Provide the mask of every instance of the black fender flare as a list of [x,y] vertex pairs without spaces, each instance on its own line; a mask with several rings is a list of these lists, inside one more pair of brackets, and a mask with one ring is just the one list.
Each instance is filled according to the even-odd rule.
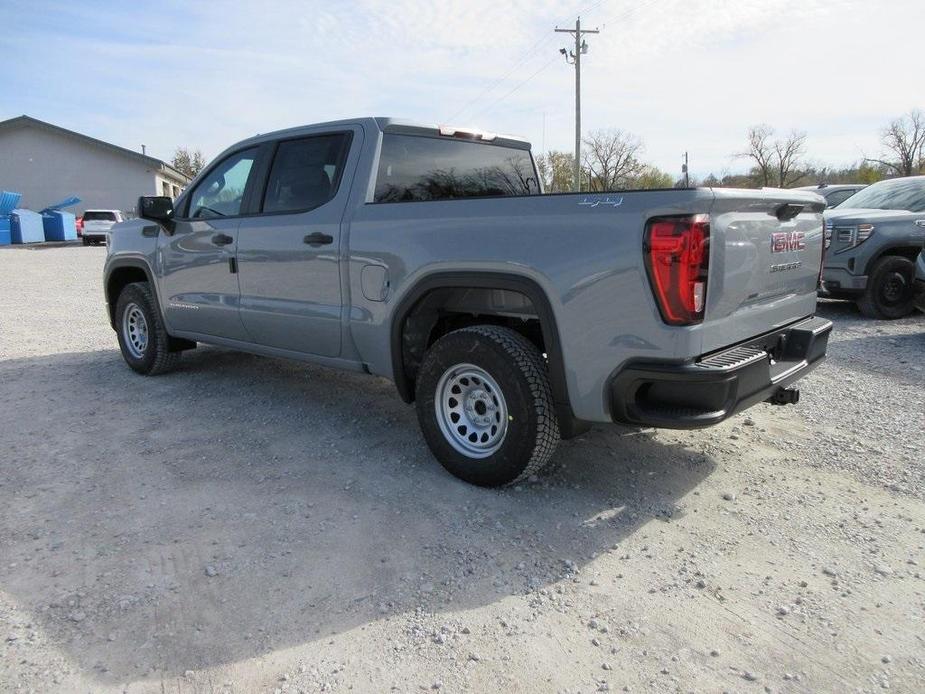
[[164,313],[158,294],[153,272],[149,264],[143,259],[136,257],[126,257],[124,258],[117,258],[107,263],[104,273],[103,285],[104,295],[107,305],[107,312],[109,316],[111,326],[115,329],[114,311],[115,307],[111,301],[110,303],[109,288],[110,280],[115,271],[124,268],[132,268],[141,269],[145,274],[154,294],[163,321]]
[[574,419],[569,397],[559,331],[551,304],[546,293],[535,280],[513,273],[467,271],[439,271],[421,278],[402,297],[392,314],[390,330],[390,343],[393,380],[402,399],[407,403],[414,402],[414,391],[411,380],[404,370],[402,336],[405,321],[419,300],[433,290],[452,288],[503,289],[522,293],[529,298],[537,312],[546,349],[552,390],[560,422],[567,422]]

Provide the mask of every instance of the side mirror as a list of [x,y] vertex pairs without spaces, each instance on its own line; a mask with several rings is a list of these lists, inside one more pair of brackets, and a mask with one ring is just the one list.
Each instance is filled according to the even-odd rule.
[[171,221],[173,212],[173,201],[170,197],[164,196],[141,196],[138,201],[138,216],[142,218],[162,223],[166,223]]

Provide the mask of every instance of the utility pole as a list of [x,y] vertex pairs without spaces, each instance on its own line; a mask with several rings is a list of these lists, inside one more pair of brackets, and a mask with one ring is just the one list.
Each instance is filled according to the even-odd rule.
[[575,154],[573,187],[576,192],[580,192],[580,166],[581,144],[581,55],[588,52],[588,43],[581,38],[585,34],[596,34],[600,33],[599,29],[589,30],[581,30],[580,16],[576,20],[575,29],[565,29],[555,28],[555,33],[568,33],[573,35],[575,39],[575,46],[574,51],[568,51],[564,48],[560,49],[560,53],[566,57],[566,61],[575,66]]
[[689,177],[689,173],[688,166],[689,162],[688,157],[688,152],[685,150],[683,158],[682,171],[684,184],[684,188],[690,188]]

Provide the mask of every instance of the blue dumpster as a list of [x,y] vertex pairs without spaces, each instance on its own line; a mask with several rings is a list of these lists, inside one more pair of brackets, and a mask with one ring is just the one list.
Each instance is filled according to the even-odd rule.
[[50,210],[42,214],[45,241],[64,241],[77,239],[76,226],[76,219],[74,214],[60,210]]
[[43,218],[44,236],[45,241],[64,241],[77,239],[75,215],[64,211],[64,208],[70,207],[80,203],[82,199],[73,196],[44,208],[41,212]]
[[13,244],[20,244],[41,242],[45,241],[42,215],[30,210],[20,209],[14,209],[11,215],[11,239]]
[[22,194],[5,191],[0,191],[0,245],[9,245],[11,242],[11,223],[10,214],[14,208],[18,205]]

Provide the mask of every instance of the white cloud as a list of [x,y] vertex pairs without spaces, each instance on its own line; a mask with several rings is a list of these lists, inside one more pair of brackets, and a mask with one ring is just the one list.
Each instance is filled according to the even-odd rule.
[[920,63],[917,29],[925,23],[925,6],[914,0],[873,3],[856,0],[639,0],[631,4],[615,0],[419,2],[415,1],[174,3],[141,9],[128,4],[98,13],[79,3],[42,7],[20,0],[5,12],[14,19],[4,41],[21,87],[4,94],[2,117],[25,112],[131,147],[143,143],[164,157],[179,143],[204,149],[210,156],[247,135],[297,124],[358,115],[393,115],[441,123],[462,109],[456,121],[526,135],[539,147],[571,149],[573,134],[573,71],[557,53],[569,36],[551,32],[585,7],[585,25],[602,25],[602,34],[588,37],[591,47],[583,69],[583,122],[585,130],[617,126],[643,137],[650,161],[676,172],[683,149],[689,149],[695,173],[742,167],[729,156],[741,147],[747,125],[766,121],[781,130],[806,129],[813,159],[839,165],[877,151],[877,130],[886,121],[922,103],[915,71]]

